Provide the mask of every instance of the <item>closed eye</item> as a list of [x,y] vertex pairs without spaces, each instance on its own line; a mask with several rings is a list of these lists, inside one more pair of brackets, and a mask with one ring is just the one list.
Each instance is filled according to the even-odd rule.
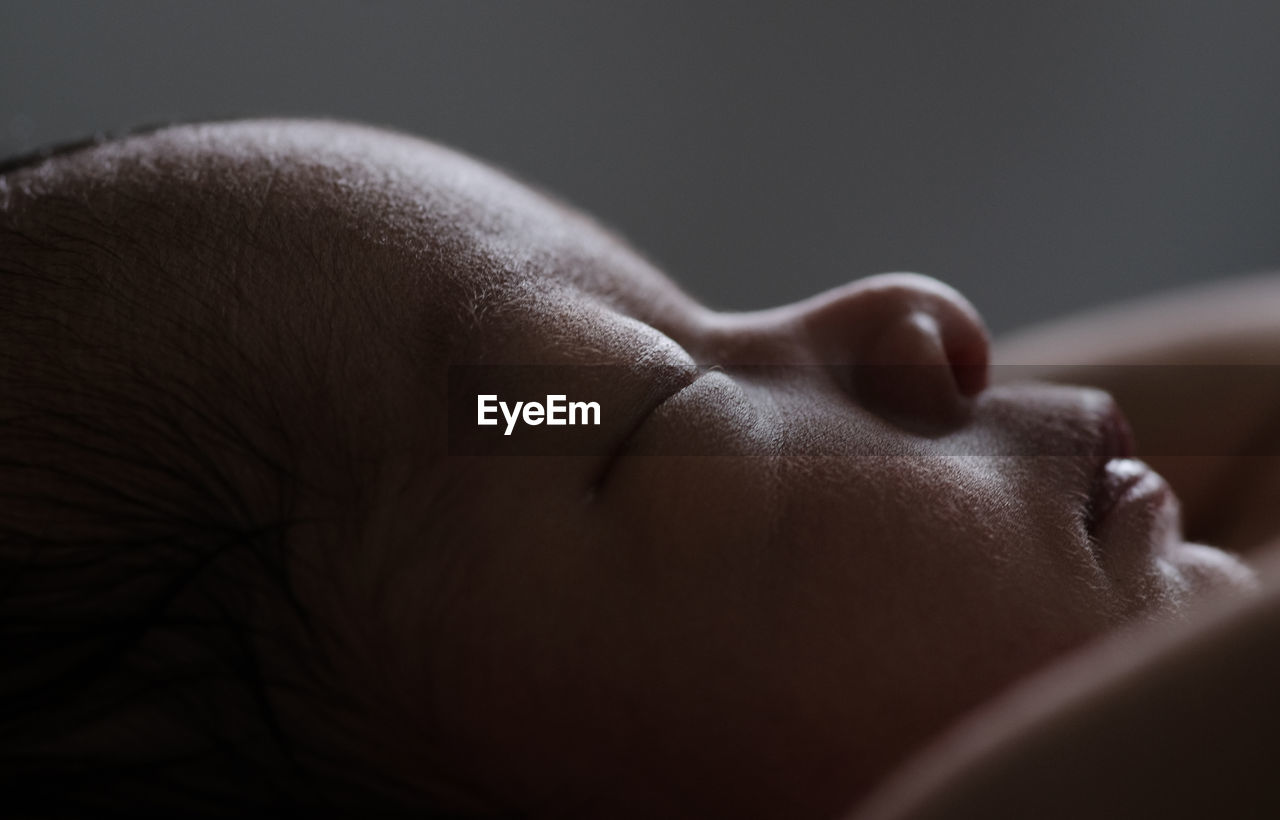
[[611,448],[603,461],[592,485],[592,495],[603,489],[614,467],[621,457],[626,454],[640,429],[655,411],[690,388],[706,375],[721,368],[691,365],[686,368],[667,367],[659,369],[668,373],[657,381],[661,388],[653,393],[628,423],[625,431]]

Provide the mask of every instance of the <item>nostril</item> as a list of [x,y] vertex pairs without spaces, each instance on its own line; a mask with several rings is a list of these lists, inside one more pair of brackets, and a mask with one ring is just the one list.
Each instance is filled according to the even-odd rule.
[[963,397],[974,397],[987,387],[990,341],[984,324],[976,309],[956,290],[936,279],[916,274],[884,274],[869,281],[883,283],[878,313],[893,325],[894,314],[916,328],[919,333],[938,343],[930,346],[926,357],[916,360],[932,365],[948,365],[954,386]]
[[[879,330],[874,341],[864,351],[855,369],[855,385],[859,400],[875,411],[901,425],[932,430],[952,425],[963,419],[967,405],[966,398],[981,388],[984,376],[966,364],[958,368],[947,349],[944,329],[936,317],[926,311],[914,310],[889,322]],[[963,351],[966,356],[976,355],[971,351]]]
[[892,273],[873,276],[814,298],[799,306],[801,321],[815,359],[834,366],[843,385],[851,374],[857,399],[908,426],[934,427],[959,422],[967,413],[970,400],[987,388],[990,338],[975,308],[952,288],[935,279],[916,274]]
[[981,325],[971,325],[943,336],[945,356],[951,367],[957,388],[963,396],[972,397],[980,393],[987,387],[989,378],[989,353],[990,345],[985,330]]
[[974,397],[987,387],[989,375],[990,338],[976,309],[958,293],[939,283],[937,296],[926,309],[935,318],[946,362],[950,365],[958,392],[967,397]]

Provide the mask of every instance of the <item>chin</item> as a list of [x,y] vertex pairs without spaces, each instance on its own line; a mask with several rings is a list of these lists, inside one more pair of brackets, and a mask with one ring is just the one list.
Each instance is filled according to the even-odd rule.
[[1182,614],[1206,597],[1223,597],[1254,593],[1259,587],[1258,576],[1254,570],[1235,555],[1214,547],[1191,543],[1184,543],[1172,548],[1158,559],[1157,564],[1163,580],[1170,608]]

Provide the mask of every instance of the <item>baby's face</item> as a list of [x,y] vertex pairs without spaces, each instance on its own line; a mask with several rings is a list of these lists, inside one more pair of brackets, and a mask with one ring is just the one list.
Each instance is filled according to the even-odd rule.
[[[346,299],[308,299],[306,272],[253,277],[254,299],[273,305],[332,369],[322,398],[350,440],[342,443],[366,508],[355,537],[331,544],[343,611],[385,626],[371,661],[394,677],[404,719],[388,730],[403,776],[413,778],[415,734],[447,739],[453,763],[511,801],[557,800],[562,794],[661,793],[686,806],[725,801],[834,810],[955,716],[1042,662],[1132,618],[1175,614],[1198,588],[1238,583],[1244,572],[1221,552],[1181,542],[1177,503],[1161,480],[1128,461],[1111,461],[1110,480],[1131,490],[1103,516],[1105,462],[1127,453],[1111,402],[1097,391],[1045,386],[986,387],[987,339],[973,307],[935,279],[908,275],[874,276],[796,304],[756,313],[722,314],[693,302],[623,243],[584,217],[463,156],[404,136],[328,123],[251,123],[175,129],[97,152],[98,163],[142,162],[169,175],[175,190],[210,184],[246,214],[246,244],[275,242],[275,230],[306,224],[320,250],[291,257],[298,268],[325,267]],[[452,365],[487,365],[488,391],[507,401],[551,393],[601,404],[601,426],[578,432],[564,455],[509,455],[503,427],[480,429],[445,396]]]

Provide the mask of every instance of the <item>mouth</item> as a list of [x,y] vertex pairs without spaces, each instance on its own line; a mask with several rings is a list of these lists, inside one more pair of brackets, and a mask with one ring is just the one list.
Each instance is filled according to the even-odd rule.
[[1098,447],[1086,518],[1086,529],[1091,540],[1098,544],[1106,543],[1110,531],[1125,525],[1127,519],[1135,519],[1131,523],[1155,524],[1174,499],[1167,483],[1144,462],[1134,457],[1135,441],[1127,420],[1114,402],[1103,417],[1098,434]]
[[1126,493],[1142,476],[1138,466],[1146,466],[1134,459],[1135,443],[1130,425],[1120,408],[1112,400],[1100,423],[1097,438],[1096,463],[1094,468],[1086,520],[1086,528],[1091,538],[1096,539],[1099,527]]

